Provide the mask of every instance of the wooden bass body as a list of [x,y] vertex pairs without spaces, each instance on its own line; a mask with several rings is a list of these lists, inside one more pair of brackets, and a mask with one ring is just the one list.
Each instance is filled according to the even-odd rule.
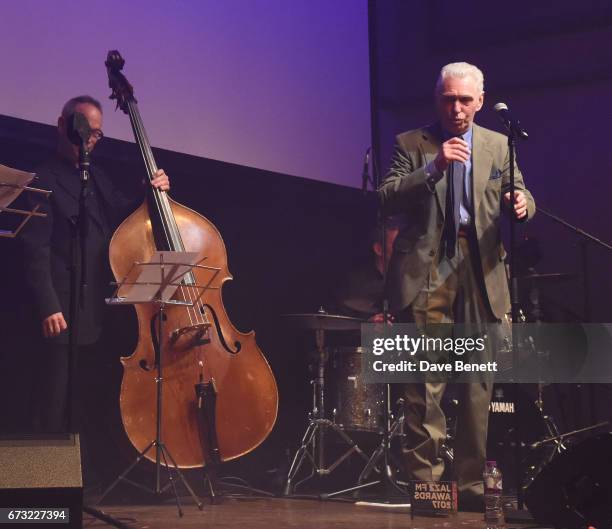
[[[168,199],[185,251],[196,252],[203,265],[219,270],[215,274],[208,269],[193,269],[196,284],[204,285],[214,278],[195,307],[169,306],[165,309],[163,344],[162,434],[164,443],[180,468],[203,467],[207,462],[207,436],[198,423],[198,410],[195,386],[200,381],[213,382],[216,393],[216,431],[221,461],[231,460],[249,452],[265,440],[276,421],[278,406],[278,391],[272,371],[256,342],[254,332],[242,333],[231,324],[222,301],[222,287],[225,281],[232,279],[228,269],[225,245],[219,232],[211,222],[196,212]],[[130,441],[138,451],[144,450],[156,436],[156,356],[158,307],[154,304],[137,304],[136,309],[138,320],[138,343],[132,355],[121,359],[124,369],[120,399],[122,421]],[[118,282],[124,279],[135,262],[148,262],[156,249],[149,202],[145,201],[115,232],[110,245],[111,268]],[[185,285],[176,292],[174,299],[195,299],[199,293],[195,288]],[[148,460],[155,461],[155,450],[146,453]],[[209,326],[197,325],[202,320],[209,321]]]

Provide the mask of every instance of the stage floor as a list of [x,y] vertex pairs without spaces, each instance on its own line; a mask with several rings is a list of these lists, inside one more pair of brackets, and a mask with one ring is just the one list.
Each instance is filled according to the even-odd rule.
[[[308,529],[354,529],[363,527],[369,529],[415,529],[444,528],[480,529],[485,527],[482,514],[474,513],[459,513],[450,517],[436,518],[416,516],[412,522],[409,512],[404,511],[394,512],[380,507],[358,506],[352,503],[333,501],[321,501],[313,499],[283,499],[279,498],[263,499],[246,499],[224,498],[220,505],[211,505],[207,502],[201,512],[186,498],[183,506],[184,516],[179,519],[175,504],[127,506],[105,506],[100,509],[134,529],[273,529],[277,528]],[[83,528],[98,528],[109,527],[106,523],[85,515]],[[506,527],[526,527],[516,524],[512,524]]]

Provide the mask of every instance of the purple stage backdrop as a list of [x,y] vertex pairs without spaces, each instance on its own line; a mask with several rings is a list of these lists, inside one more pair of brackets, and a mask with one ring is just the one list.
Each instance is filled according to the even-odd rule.
[[105,103],[105,135],[132,141],[132,135],[126,115],[115,113],[110,102],[104,62],[108,49],[118,49],[127,61],[124,72],[133,85],[153,146],[253,167],[351,186],[359,186],[363,154],[370,141],[370,113],[367,0],[312,0],[308,2],[281,0],[208,0],[204,1],[114,0],[79,2],[70,1],[10,0],[2,3],[0,22],[2,84],[0,88],[0,114],[46,123],[54,123],[66,98],[87,92]]

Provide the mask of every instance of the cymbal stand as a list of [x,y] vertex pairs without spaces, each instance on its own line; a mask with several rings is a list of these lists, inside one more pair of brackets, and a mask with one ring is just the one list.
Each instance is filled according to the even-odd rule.
[[[527,469],[523,489],[530,485],[541,470],[557,456],[565,452],[568,448],[565,440],[574,436],[611,425],[609,420],[603,421],[596,424],[564,433],[560,431],[553,416],[545,412],[544,407],[544,391],[545,384],[540,381],[537,385],[537,396],[535,403],[540,418],[546,429],[548,435],[528,445],[529,450],[536,450],[542,448],[546,449],[546,453],[538,464],[530,465]],[[547,356],[536,347],[536,343],[530,335],[528,338],[528,346],[541,361]]]
[[[301,444],[294,457],[288,473],[283,491],[284,496],[291,495],[298,486],[315,476],[322,476],[331,474],[344,460],[355,452],[367,462],[368,457],[343,429],[332,421],[325,418],[325,367],[328,357],[328,353],[325,347],[325,329],[315,329],[315,335],[317,354],[317,377],[311,381],[313,388],[313,408],[309,415],[309,423],[302,439]],[[331,430],[337,434],[349,448],[330,465],[326,467],[325,446],[325,434],[327,430]],[[310,462],[311,470],[310,474],[298,482],[294,484],[294,480],[306,459]]]
[[543,396],[542,394],[543,384],[538,383],[538,397],[535,403],[543,423],[549,436],[543,438],[528,445],[529,450],[536,450],[542,448],[547,449],[547,452],[539,463],[531,465],[527,468],[526,473],[525,481],[521,488],[525,489],[532,483],[541,470],[555,458],[565,452],[568,448],[565,441],[573,436],[610,426],[610,420],[603,421],[596,424],[564,433],[561,433],[554,419],[554,417],[545,413],[543,407]]
[[[382,483],[385,487],[385,497],[390,501],[392,493],[410,496],[410,492],[403,489],[396,480],[390,463],[393,458],[391,451],[391,438],[401,435],[401,428],[404,416],[401,412],[403,408],[403,401],[395,421],[391,408],[391,384],[386,384],[384,415],[384,429],[381,443],[369,459],[359,478],[357,486],[325,495],[326,498],[357,491],[371,487]],[[388,261],[389,257],[386,252],[387,220],[382,209],[378,209],[378,216],[381,232],[381,244],[383,267],[383,281],[386,282]],[[378,169],[378,149],[371,149],[373,174],[372,183],[374,188],[378,189],[382,183],[381,175]],[[362,482],[368,478],[372,471],[380,472],[378,466],[382,458],[383,468],[381,479],[365,483]],[[390,322],[389,305],[388,299],[384,297],[382,301],[384,326]]]

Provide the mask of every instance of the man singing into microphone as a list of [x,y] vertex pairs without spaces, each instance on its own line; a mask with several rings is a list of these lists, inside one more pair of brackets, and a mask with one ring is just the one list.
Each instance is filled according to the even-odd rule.
[[[32,408],[32,428],[42,433],[66,432],[68,413],[68,330],[74,323],[69,321],[72,232],[77,215],[81,185],[78,167],[79,147],[71,141],[70,126],[76,113],[82,114],[92,129],[86,147],[90,153],[102,138],[102,111],[100,103],[90,96],[80,96],[69,100],[64,106],[57,123],[58,139],[56,154],[36,169],[38,179],[37,186],[52,191],[48,203],[41,201],[41,210],[48,214],[46,218],[33,218],[22,232],[24,271],[30,303],[29,308],[37,321],[33,334],[38,335],[39,341],[31,350],[35,381]],[[85,202],[87,221],[87,234],[84,247],[88,286],[77,315],[79,326],[78,338],[79,364],[87,363],[87,357],[93,357],[102,332],[105,298],[113,292],[108,285],[111,278],[108,262],[108,243],[115,228],[143,198],[143,192],[129,200],[122,196],[109,179],[99,168],[92,164]],[[151,183],[155,188],[169,190],[169,179],[162,169]],[[77,285],[81,274],[79,258],[76,271]],[[29,198],[32,208],[40,198]]]
[[[391,167],[378,193],[385,214],[405,213],[407,226],[397,235],[388,273],[388,296],[392,310],[403,321],[411,321],[420,326],[435,323],[476,323],[497,322],[510,310],[510,302],[500,230],[501,214],[506,212],[519,222],[534,216],[536,204],[524,184],[521,172],[516,168],[515,195],[512,200],[509,193],[509,155],[505,136],[478,126],[472,121],[484,102],[483,73],[476,67],[466,63],[453,63],[442,67],[435,88],[435,102],[438,120],[435,124],[398,135]],[[489,403],[491,397],[492,381],[480,383],[458,384],[459,400],[454,465],[455,477],[459,483],[459,508],[481,510],[484,504],[482,474],[485,462]],[[445,383],[407,384],[405,391],[405,423],[407,444],[404,448],[404,462],[411,479],[439,480],[444,470],[440,449],[446,435],[446,421],[439,404],[445,389]]]

